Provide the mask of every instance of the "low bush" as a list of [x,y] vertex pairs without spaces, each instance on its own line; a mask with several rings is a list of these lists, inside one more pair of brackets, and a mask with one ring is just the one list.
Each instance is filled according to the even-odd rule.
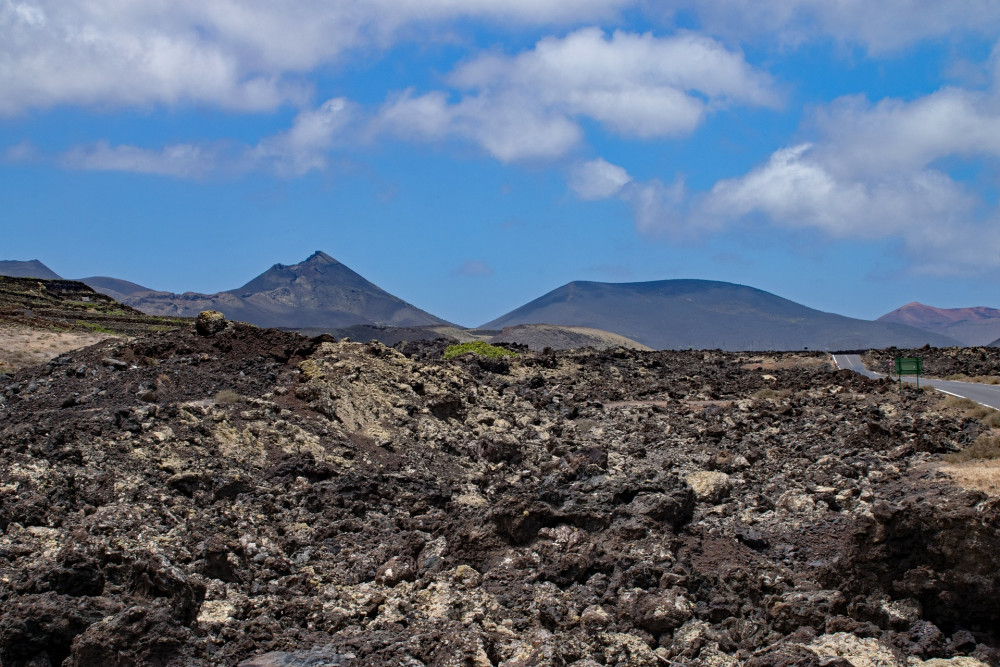
[[502,347],[491,345],[482,341],[474,341],[470,342],[452,345],[447,348],[444,353],[444,359],[450,359],[465,354],[470,353],[489,358],[514,357],[517,353]]
[[240,400],[240,395],[232,389],[223,389],[216,394],[214,398],[216,404],[223,405],[233,404]]

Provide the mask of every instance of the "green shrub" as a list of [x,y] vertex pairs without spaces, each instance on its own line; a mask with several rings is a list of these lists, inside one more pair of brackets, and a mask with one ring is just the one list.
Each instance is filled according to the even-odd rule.
[[517,356],[515,352],[502,347],[491,345],[482,341],[474,341],[470,342],[452,345],[447,348],[444,353],[444,359],[450,359],[468,353],[472,353],[483,357],[490,358],[512,357]]

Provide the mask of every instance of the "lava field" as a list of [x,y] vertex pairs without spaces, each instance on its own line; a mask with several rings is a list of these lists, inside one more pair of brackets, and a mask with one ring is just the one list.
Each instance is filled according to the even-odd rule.
[[967,446],[990,427],[949,407],[939,395],[832,369],[824,355],[612,350],[527,351],[512,359],[442,358],[443,343],[362,344],[228,323],[218,331],[187,329],[110,340],[6,377],[0,384],[0,663],[1,667],[238,665],[242,667],[407,666],[756,666],[997,665],[1000,652],[1000,503],[997,498],[962,488],[938,469],[943,455]]

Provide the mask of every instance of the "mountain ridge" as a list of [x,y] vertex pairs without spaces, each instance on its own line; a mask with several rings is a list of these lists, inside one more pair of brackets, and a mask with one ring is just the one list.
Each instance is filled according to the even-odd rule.
[[[1000,338],[1000,311],[988,308],[940,309],[913,302],[872,322],[822,312],[753,287],[718,281],[679,279],[622,283],[572,281],[482,326],[494,330],[525,325],[553,325],[561,327],[582,327],[620,335],[652,348],[797,349],[856,349],[894,345],[908,348],[927,343],[937,346],[983,344]],[[219,310],[232,319],[267,327],[340,330],[352,327],[399,327],[406,331],[454,325],[386,292],[322,250],[317,250],[303,261],[289,265],[277,263],[239,287],[211,294],[188,292],[180,294],[156,290],[125,280],[100,275],[80,280],[97,291],[152,315],[193,317],[203,310]],[[39,273],[61,278],[38,260],[0,262],[0,272]],[[974,328],[976,336],[970,343],[969,330]],[[545,327],[532,330],[535,339]],[[917,328],[908,322],[925,323]],[[566,330],[559,335],[568,340]]]
[[61,280],[62,278],[39,260],[34,259],[25,261],[17,260],[0,260],[0,276],[4,276],[22,278],[36,278],[48,280]]
[[383,290],[329,255],[318,250],[303,261],[293,265],[275,264],[240,287],[212,294],[155,292],[141,292],[125,295],[123,302],[146,312],[159,315],[193,316],[203,310],[218,310],[229,318],[267,327],[343,327],[361,324],[380,326],[420,326],[449,323]]
[[986,345],[1000,336],[1000,310],[984,306],[960,308],[939,308],[914,301],[881,316],[875,321],[892,322],[913,326],[952,337],[968,345]]
[[655,349],[681,349],[689,347],[703,347],[733,350],[775,349],[856,349],[886,346],[905,339],[915,346],[927,343],[937,346],[952,346],[960,343],[953,338],[894,323],[877,323],[819,311],[756,288],[726,282],[691,279],[625,283],[605,283],[589,281],[573,281],[481,326],[494,329],[517,325],[542,323],[596,328],[623,335]]

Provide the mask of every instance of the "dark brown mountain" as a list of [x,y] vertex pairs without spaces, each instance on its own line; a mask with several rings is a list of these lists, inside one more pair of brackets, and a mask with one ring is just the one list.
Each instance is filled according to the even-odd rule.
[[928,343],[934,346],[953,346],[961,344],[953,338],[891,322],[872,322],[819,311],[752,287],[722,282],[699,280],[666,280],[630,283],[571,282],[483,326],[491,329],[538,323],[590,327],[619,334],[656,349],[717,348],[728,350],[864,349],[892,346],[916,347]]
[[95,277],[81,278],[79,281],[89,286],[97,292],[107,295],[118,301],[122,301],[127,297],[140,292],[151,292],[156,290],[125,280],[103,276],[93,276]]
[[325,253],[318,251],[303,262],[292,265],[277,264],[240,288],[214,294],[151,292],[135,292],[122,297],[123,302],[150,314],[178,316],[195,316],[199,311],[211,309],[223,312],[228,318],[268,327],[314,328],[347,327],[357,324],[410,327],[448,323],[388,293]]
[[986,307],[950,308],[946,309],[930,306],[916,302],[912,302],[880,317],[876,321],[900,323],[938,333],[954,338],[968,345],[984,345],[1000,337],[1000,310]]
[[0,276],[35,278],[49,280],[59,280],[62,278],[37,259],[28,261],[6,260],[0,260]]

